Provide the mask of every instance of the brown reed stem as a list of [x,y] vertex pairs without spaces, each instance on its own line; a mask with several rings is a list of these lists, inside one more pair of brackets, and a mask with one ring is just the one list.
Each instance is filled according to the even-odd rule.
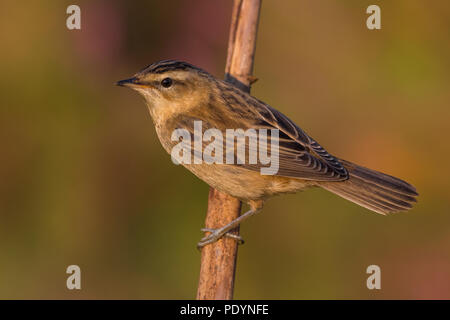
[[[261,0],[234,0],[225,73],[225,79],[245,91],[250,92],[250,85],[254,80],[252,73]],[[197,295],[197,300],[207,300],[218,299],[229,300],[233,298],[234,284],[237,255],[237,240],[224,237],[218,241],[202,248],[200,274]],[[238,199],[210,188],[208,200],[208,207],[205,224],[206,228],[211,228],[215,229],[223,226],[240,216],[241,203]],[[239,227],[232,232],[239,235]]]

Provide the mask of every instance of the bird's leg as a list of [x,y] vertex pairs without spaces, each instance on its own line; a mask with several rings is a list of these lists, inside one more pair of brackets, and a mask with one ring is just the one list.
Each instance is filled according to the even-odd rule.
[[226,225],[220,228],[216,229],[210,229],[208,228],[202,229],[202,231],[211,232],[210,234],[201,239],[197,246],[199,248],[201,248],[208,244],[212,243],[218,240],[225,235],[238,240],[242,241],[242,237],[232,234],[227,233],[233,229],[237,227],[241,222],[260,211],[261,207],[251,208],[251,209],[240,216]]
[[[242,237],[236,234],[232,234],[230,231],[223,235],[226,237],[230,237],[228,238],[234,239],[238,241],[238,244],[243,244],[245,242]],[[201,231],[204,232],[208,232],[212,233],[218,229],[206,228],[202,228]]]

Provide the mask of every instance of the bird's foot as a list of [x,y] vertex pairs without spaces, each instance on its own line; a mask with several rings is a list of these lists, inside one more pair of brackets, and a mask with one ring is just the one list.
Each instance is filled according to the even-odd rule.
[[209,232],[210,234],[204,237],[198,242],[197,247],[199,249],[207,245],[215,242],[224,236],[234,239],[238,241],[238,244],[243,244],[244,242],[243,238],[240,236],[229,232],[229,230],[225,228],[212,229],[210,228],[202,228],[201,231],[205,232]]

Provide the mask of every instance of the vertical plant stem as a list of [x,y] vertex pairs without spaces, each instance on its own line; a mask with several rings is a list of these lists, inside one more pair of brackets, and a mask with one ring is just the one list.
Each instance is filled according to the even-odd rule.
[[[234,0],[225,73],[225,79],[246,92],[250,92],[250,86],[254,79],[252,73],[261,0]],[[197,299],[202,300],[222,299],[228,300],[233,298],[234,283],[237,257],[237,240],[224,237],[218,241],[202,248],[200,274],[197,295]],[[238,199],[210,188],[208,200],[208,207],[205,224],[206,228],[217,229],[227,224],[239,216],[241,209],[241,204]],[[232,233],[239,234],[239,228],[235,228]]]

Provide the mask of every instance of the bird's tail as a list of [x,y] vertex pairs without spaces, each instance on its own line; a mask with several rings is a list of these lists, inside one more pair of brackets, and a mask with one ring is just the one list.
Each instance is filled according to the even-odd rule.
[[320,183],[321,187],[346,199],[366,208],[381,214],[385,214],[409,210],[415,201],[418,194],[413,186],[402,180],[386,174],[362,167],[344,160],[339,160],[349,172],[349,179],[341,182],[324,182]]

